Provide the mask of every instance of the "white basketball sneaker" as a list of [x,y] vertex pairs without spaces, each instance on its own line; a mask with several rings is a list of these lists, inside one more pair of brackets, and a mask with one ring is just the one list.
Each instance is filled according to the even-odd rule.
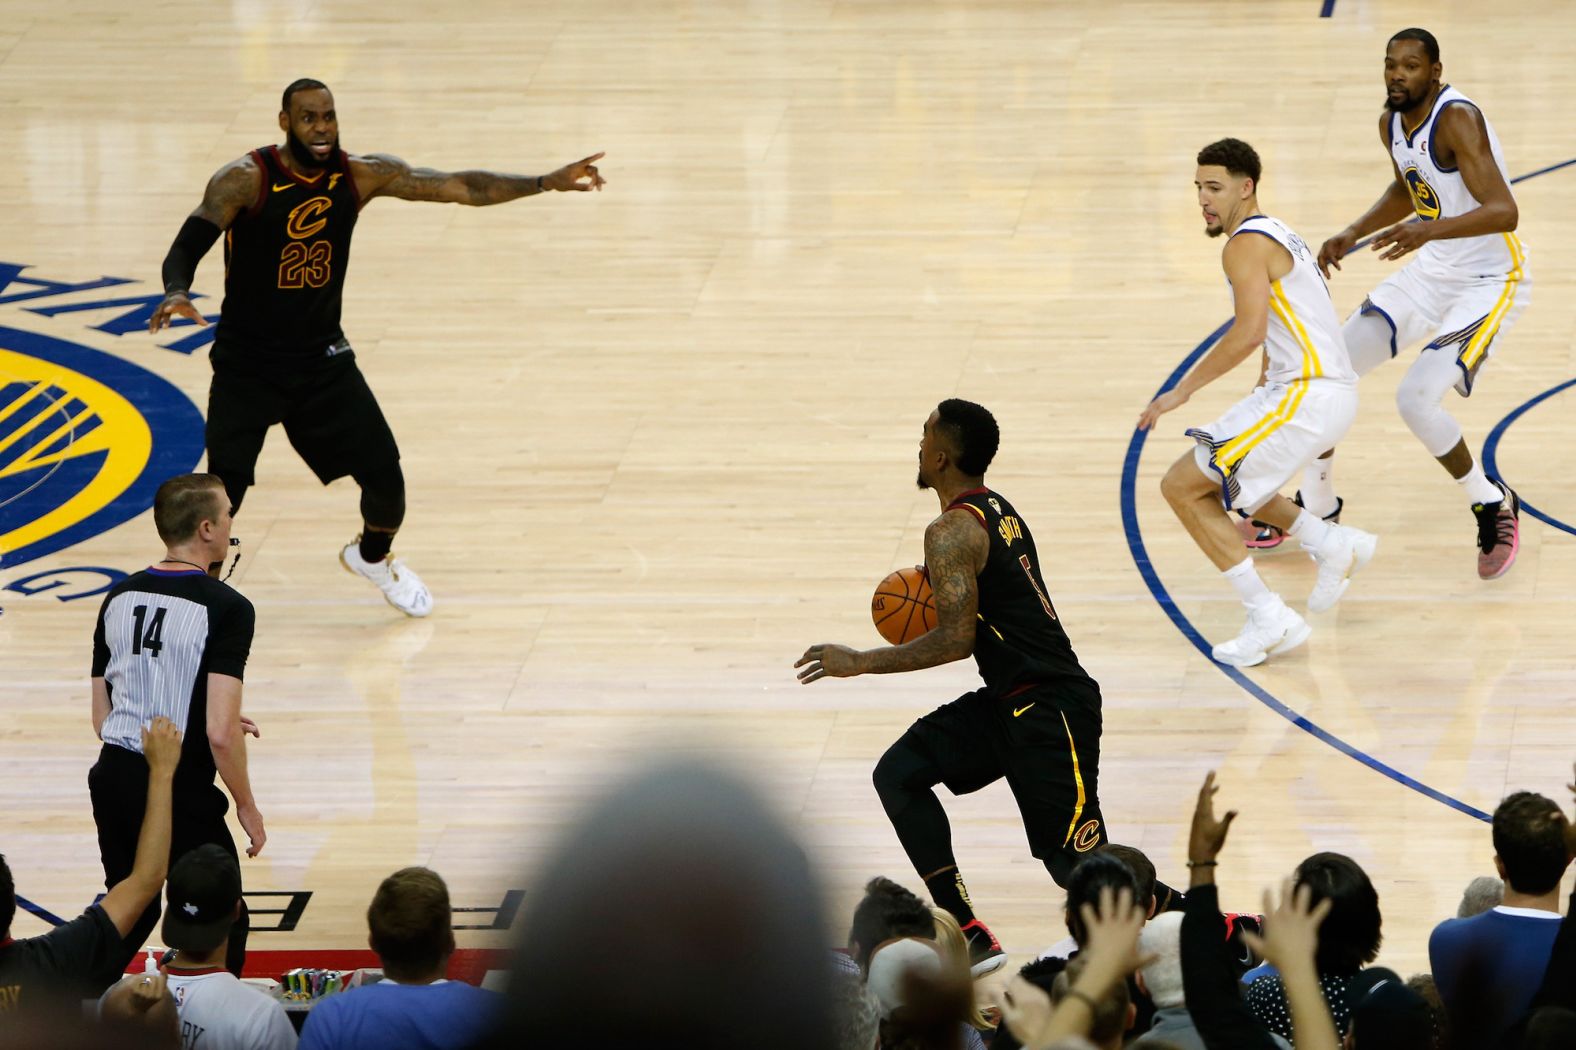
[[360,556],[359,537],[340,551],[340,562],[347,571],[370,580],[382,591],[387,602],[410,617],[425,617],[432,611],[433,601],[430,593],[419,577],[391,552],[381,562],[369,563]]
[[1324,542],[1316,549],[1308,548],[1318,567],[1316,581],[1307,601],[1308,611],[1315,613],[1327,611],[1337,604],[1349,586],[1351,577],[1371,560],[1377,549],[1377,536],[1349,526],[1332,525]]
[[1265,661],[1268,656],[1282,654],[1302,644],[1310,636],[1312,629],[1306,621],[1277,597],[1272,604],[1249,608],[1247,623],[1236,638],[1212,647],[1212,658],[1221,663],[1238,667],[1254,666]]

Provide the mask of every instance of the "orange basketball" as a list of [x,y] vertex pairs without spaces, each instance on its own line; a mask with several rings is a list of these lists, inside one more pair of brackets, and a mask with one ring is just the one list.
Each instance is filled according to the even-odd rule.
[[899,645],[914,640],[936,627],[937,617],[932,588],[924,569],[910,567],[894,571],[879,584],[872,598],[872,618],[878,631],[890,644]]

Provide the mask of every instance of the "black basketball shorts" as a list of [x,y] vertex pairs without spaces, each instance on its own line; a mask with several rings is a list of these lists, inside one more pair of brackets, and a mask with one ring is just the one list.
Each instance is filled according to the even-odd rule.
[[908,732],[908,739],[933,759],[948,790],[957,795],[973,793],[1004,777],[1020,809],[1032,855],[1046,863],[1060,884],[1083,855],[1109,840],[1098,801],[1099,746],[1102,722],[1098,695],[1052,686],[1036,686],[1006,699],[982,689],[965,695],[918,719]]
[[385,468],[398,463],[399,453],[395,438],[347,343],[342,352],[302,365],[238,361],[239,353],[215,354],[206,426],[208,469],[233,485],[249,486],[255,482],[255,465],[270,427],[281,423],[289,442],[324,485],[344,476]]

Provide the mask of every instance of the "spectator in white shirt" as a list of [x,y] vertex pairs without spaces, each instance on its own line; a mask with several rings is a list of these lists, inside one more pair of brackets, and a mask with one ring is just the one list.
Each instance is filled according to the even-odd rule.
[[[164,971],[178,1011],[182,1046],[187,1050],[295,1050],[298,1038],[281,1004],[263,991],[243,983],[224,967],[230,932],[241,911],[241,879],[236,859],[221,847],[209,843],[181,856],[169,873],[162,939],[177,952]],[[128,994],[124,985],[148,979],[134,975],[106,993],[106,997]]]

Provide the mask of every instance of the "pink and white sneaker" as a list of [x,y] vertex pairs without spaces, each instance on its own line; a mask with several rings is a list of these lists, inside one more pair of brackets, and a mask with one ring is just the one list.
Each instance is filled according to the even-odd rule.
[[1471,506],[1478,523],[1478,572],[1481,579],[1490,580],[1504,575],[1513,565],[1519,550],[1519,499],[1516,493],[1501,481],[1494,480],[1504,495],[1502,500]]

